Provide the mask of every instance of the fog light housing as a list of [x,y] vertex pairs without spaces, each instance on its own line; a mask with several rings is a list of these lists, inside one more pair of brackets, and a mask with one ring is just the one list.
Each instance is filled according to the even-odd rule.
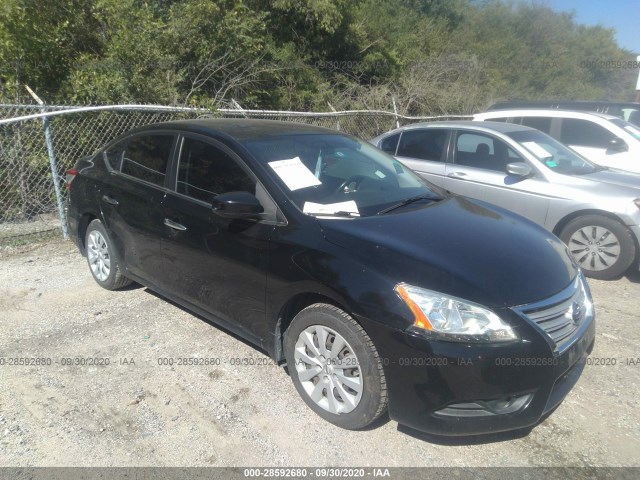
[[444,408],[435,412],[435,415],[450,417],[483,417],[501,415],[513,413],[523,410],[529,405],[534,395],[533,393],[519,395],[514,395],[498,399],[490,400],[483,400],[461,403],[451,404]]

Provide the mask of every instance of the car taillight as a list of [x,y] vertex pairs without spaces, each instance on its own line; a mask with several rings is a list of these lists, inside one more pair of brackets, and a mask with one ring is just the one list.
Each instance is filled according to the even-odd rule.
[[71,184],[78,172],[74,169],[68,169],[66,173],[66,188],[68,191],[71,187]]

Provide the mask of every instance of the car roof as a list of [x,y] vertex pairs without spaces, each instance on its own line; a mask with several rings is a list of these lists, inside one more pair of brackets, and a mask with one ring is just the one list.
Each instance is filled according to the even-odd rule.
[[608,106],[627,108],[635,108],[640,107],[640,102],[623,102],[599,100],[555,100],[551,101],[533,100],[513,100],[498,102],[490,106],[487,110],[504,109],[527,108],[561,108],[570,109],[571,106],[586,108],[593,106],[598,107],[610,107]]
[[466,128],[470,129],[492,131],[502,133],[509,133],[517,131],[525,131],[536,130],[529,127],[510,123],[485,121],[481,123],[476,121],[462,121],[457,120],[453,121],[445,121],[423,122],[415,123],[395,129],[387,133],[403,131],[419,128]]
[[516,116],[520,115],[533,116],[565,117],[574,118],[599,118],[607,120],[619,119],[619,117],[613,115],[596,112],[579,111],[575,110],[559,109],[555,109],[551,108],[547,109],[537,108],[511,108],[509,109],[497,109],[477,114],[475,116],[482,116],[486,115],[494,116],[498,115],[503,116]]
[[305,124],[273,120],[243,119],[214,119],[206,118],[163,122],[143,126],[127,133],[137,133],[147,131],[172,129],[207,135],[221,133],[240,141],[260,139],[285,135],[326,134],[338,134],[343,133],[328,128]]

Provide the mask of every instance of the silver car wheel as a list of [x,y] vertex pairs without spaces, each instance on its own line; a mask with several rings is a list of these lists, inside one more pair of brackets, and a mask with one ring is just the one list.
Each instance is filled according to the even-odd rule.
[[621,253],[621,247],[618,238],[609,230],[600,226],[586,226],[578,230],[572,234],[568,245],[571,253],[583,270],[595,271],[599,271],[607,269],[617,262]]
[[318,406],[333,414],[349,413],[357,407],[361,399],[363,390],[362,373],[358,359],[349,343],[337,332],[327,327],[320,325],[312,325],[301,332],[296,342],[294,356],[297,375],[305,391]]
[[106,241],[102,234],[96,230],[92,230],[88,236],[87,249],[87,256],[92,273],[95,277],[97,279],[102,282],[106,281],[109,277],[111,264],[110,255]]

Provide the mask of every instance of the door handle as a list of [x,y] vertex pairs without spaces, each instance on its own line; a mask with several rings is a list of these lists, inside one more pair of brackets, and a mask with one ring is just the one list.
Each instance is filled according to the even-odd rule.
[[119,203],[117,200],[107,195],[103,195],[102,198],[103,201],[111,205],[117,206]]
[[183,231],[187,230],[187,227],[183,225],[173,221],[165,217],[164,221],[164,225],[176,230]]
[[463,172],[452,172],[447,175],[448,177],[458,179],[467,179],[464,177],[467,177],[467,174]]

